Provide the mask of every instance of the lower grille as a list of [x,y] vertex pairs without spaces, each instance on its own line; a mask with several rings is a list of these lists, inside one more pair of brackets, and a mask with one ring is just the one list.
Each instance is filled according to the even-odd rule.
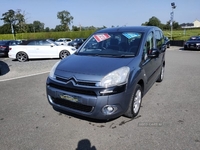
[[55,104],[58,104],[62,106],[77,110],[85,112],[91,112],[93,108],[92,106],[89,106],[78,103],[75,103],[70,101],[64,100],[57,98],[52,98],[52,99]]

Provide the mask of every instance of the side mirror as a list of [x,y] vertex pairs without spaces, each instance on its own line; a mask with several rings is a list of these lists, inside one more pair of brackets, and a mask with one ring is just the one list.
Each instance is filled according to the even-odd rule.
[[160,53],[158,49],[152,49],[148,55],[150,58],[154,58],[158,57]]

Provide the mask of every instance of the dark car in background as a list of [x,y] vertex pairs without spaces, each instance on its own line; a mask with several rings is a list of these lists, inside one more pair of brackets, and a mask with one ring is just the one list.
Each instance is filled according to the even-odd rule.
[[1,40],[0,43],[0,54],[2,54],[4,56],[8,56],[8,53],[10,49],[10,45],[11,46],[17,45],[21,43],[21,40]]
[[191,38],[185,42],[184,45],[184,49],[187,50],[191,49],[200,50],[200,36],[191,36],[193,37],[189,37]]
[[77,38],[67,44],[70,46],[72,46],[76,48],[77,49],[83,44],[86,39],[84,38]]
[[170,48],[170,39],[168,37],[164,37],[164,40],[167,48]]
[[47,79],[46,85],[47,99],[54,109],[61,112],[69,112],[91,118],[106,120],[116,118],[122,115],[132,118],[136,117],[139,112],[142,101],[142,98],[155,82],[160,82],[164,79],[165,58],[166,44],[165,46],[163,33],[160,28],[151,26],[141,26],[137,27],[124,27],[108,28],[100,30],[91,35],[75,53],[55,64],[50,73]]

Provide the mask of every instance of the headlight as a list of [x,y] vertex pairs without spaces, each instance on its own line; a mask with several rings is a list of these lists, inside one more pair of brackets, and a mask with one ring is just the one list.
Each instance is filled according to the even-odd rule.
[[200,43],[196,43],[196,45],[200,45]]
[[128,67],[124,67],[120,68],[112,72],[111,72],[102,78],[101,82],[100,80],[99,86],[105,87],[105,88],[114,86],[123,84],[127,83],[130,71],[130,68]]
[[50,78],[55,78],[54,74],[55,72],[56,67],[57,67],[60,62],[59,60],[57,63],[55,63],[50,72],[49,75]]

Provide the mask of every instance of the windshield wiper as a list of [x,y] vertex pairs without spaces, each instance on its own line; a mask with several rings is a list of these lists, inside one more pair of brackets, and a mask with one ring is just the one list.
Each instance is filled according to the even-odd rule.
[[107,54],[95,54],[94,56],[106,57],[110,57],[123,58],[131,57],[135,57],[135,55],[123,55],[125,54],[121,55],[117,55]]
[[122,54],[124,55],[118,55],[115,57],[125,58],[130,57],[134,57],[136,56],[132,54],[130,55],[126,55]]

